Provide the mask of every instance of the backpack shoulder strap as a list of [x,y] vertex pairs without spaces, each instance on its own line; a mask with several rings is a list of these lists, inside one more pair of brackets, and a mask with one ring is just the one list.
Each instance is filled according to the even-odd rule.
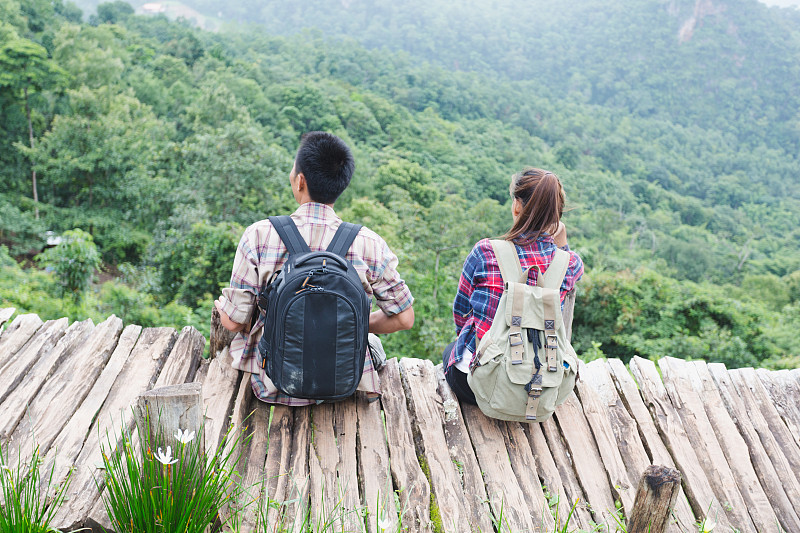
[[556,289],[560,289],[568,268],[571,255],[567,251],[557,248],[555,254],[549,266],[545,272],[537,278],[537,286],[544,288]]
[[269,220],[273,227],[277,232],[290,255],[311,252],[310,248],[301,235],[291,217],[286,216],[270,216]]
[[326,251],[330,252],[343,258],[346,258],[346,255],[362,226],[346,222],[342,222],[336,232]]
[[490,242],[498,262],[501,272],[502,277],[504,282],[512,282],[520,279],[522,273],[522,269],[518,254],[517,254],[515,245],[511,241],[491,239]]

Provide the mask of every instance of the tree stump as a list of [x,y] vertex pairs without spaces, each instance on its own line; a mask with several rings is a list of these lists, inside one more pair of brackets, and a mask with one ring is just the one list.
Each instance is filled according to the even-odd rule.
[[681,474],[677,470],[664,466],[650,465],[644,472],[639,482],[633,508],[627,528],[627,533],[665,533],[680,490],[681,482]]
[[209,358],[216,358],[224,349],[224,348],[229,346],[236,334],[225,329],[221,323],[219,311],[216,307],[213,307],[211,318],[210,339],[210,345]]
[[185,432],[195,432],[195,438],[201,439],[199,450],[202,454],[205,449],[203,431],[201,431],[203,420],[202,386],[198,383],[185,383],[177,385],[166,386],[146,391],[137,398],[136,421],[140,439],[145,439],[149,435],[151,449],[156,451],[159,447],[164,449],[168,446],[174,450],[178,450],[178,440],[176,436],[179,429]]

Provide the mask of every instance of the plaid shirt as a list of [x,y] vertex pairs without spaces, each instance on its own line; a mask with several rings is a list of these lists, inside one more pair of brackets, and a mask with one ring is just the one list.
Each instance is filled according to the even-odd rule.
[[[235,323],[250,324],[253,313],[258,313],[258,318],[249,333],[239,332],[232,342],[230,348],[234,368],[251,373],[251,381],[254,393],[261,401],[296,406],[314,404],[314,400],[294,398],[280,393],[257,362],[257,346],[263,329],[264,317],[258,310],[256,302],[259,289],[265,286],[271,274],[280,268],[288,257],[288,251],[268,220],[262,220],[248,227],[241,238],[234,261],[230,287],[223,289],[222,308]],[[414,298],[396,270],[398,259],[381,237],[367,228],[362,228],[346,256],[358,273],[365,291],[374,298],[379,308],[388,315],[396,314],[411,306]],[[328,205],[310,202],[301,205],[291,216],[312,251],[325,250],[342,221]],[[357,390],[380,394],[380,381],[367,351],[361,382]]]
[[[504,285],[498,262],[489,239],[483,239],[476,244],[465,260],[457,294],[453,306],[453,313],[456,327],[457,339],[448,361],[444,362],[447,368],[461,361],[465,348],[475,355],[478,342],[490,328],[491,324],[504,289]],[[524,247],[516,245],[522,269],[535,265],[545,272],[555,253],[556,245],[552,237],[547,235]],[[562,305],[567,293],[572,289],[583,273],[583,263],[579,256],[564,246],[571,256],[565,277],[562,283],[560,293]],[[528,283],[534,286],[538,274],[537,269],[530,269]]]

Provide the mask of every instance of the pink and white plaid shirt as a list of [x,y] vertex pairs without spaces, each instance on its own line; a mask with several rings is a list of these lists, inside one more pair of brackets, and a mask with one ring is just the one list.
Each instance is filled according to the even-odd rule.
[[[314,400],[296,398],[281,394],[257,362],[257,347],[263,328],[264,318],[256,306],[257,295],[274,271],[279,270],[288,257],[288,251],[268,220],[262,220],[248,227],[241,238],[234,261],[229,289],[225,288],[221,297],[222,309],[235,322],[249,325],[254,312],[260,315],[249,333],[239,332],[232,342],[230,348],[234,368],[250,373],[254,393],[261,401],[296,406],[314,404]],[[388,315],[396,314],[411,306],[414,301],[409,289],[396,270],[398,259],[379,235],[364,226],[358,234],[346,257],[353,265],[358,273],[365,291],[374,299],[378,307]],[[313,251],[325,250],[342,221],[328,205],[310,202],[301,205],[291,216],[300,233]],[[367,351],[363,374],[357,390],[380,394],[380,381]]]

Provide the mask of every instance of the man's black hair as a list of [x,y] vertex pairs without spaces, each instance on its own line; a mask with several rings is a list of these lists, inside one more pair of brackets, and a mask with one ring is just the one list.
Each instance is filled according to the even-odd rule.
[[341,139],[334,135],[323,132],[310,132],[303,135],[295,160],[295,172],[304,174],[310,198],[315,202],[326,204],[333,204],[349,184],[355,168],[354,158],[350,149]]

